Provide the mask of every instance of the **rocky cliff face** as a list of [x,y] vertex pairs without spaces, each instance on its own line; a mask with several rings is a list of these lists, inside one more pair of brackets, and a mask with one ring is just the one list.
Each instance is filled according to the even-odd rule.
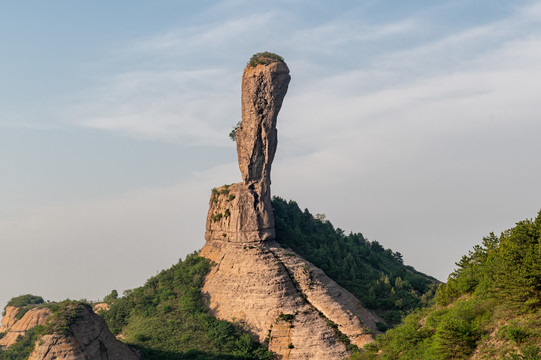
[[129,349],[127,345],[117,340],[107,327],[103,319],[88,308],[80,308],[81,312],[75,322],[71,325],[68,333],[43,335],[37,342],[37,344],[30,356],[28,360],[51,360],[55,359],[76,360],[135,360],[139,358]]
[[356,298],[325,275],[322,271],[293,253],[282,248],[275,241],[274,220],[270,199],[270,172],[277,145],[276,119],[284,98],[290,78],[287,65],[279,60],[266,65],[248,66],[244,71],[242,83],[242,121],[236,133],[238,158],[243,182],[214,189],[210,200],[206,228],[206,244],[199,254],[213,261],[215,265],[207,277],[203,289],[212,310],[218,318],[241,323],[281,359],[342,359],[350,353],[347,346],[348,342],[361,346],[373,340],[373,334],[377,332],[375,322],[381,320],[363,307]]
[[17,307],[11,306],[6,306],[5,310],[5,314],[0,322],[0,333],[8,331],[11,327],[17,320],[16,316],[19,310]]
[[7,331],[6,335],[0,339],[0,347],[4,348],[4,349],[10,346],[16,342],[19,336],[23,336],[30,329],[40,325],[45,325],[47,317],[50,315],[50,310],[46,308],[34,308],[27,311],[21,319],[17,320],[16,316],[20,309],[16,307],[10,306],[6,308],[6,314],[2,320],[2,332]]

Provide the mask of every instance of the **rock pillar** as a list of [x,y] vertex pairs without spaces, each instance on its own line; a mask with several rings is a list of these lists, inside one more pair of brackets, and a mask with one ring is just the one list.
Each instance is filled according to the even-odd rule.
[[270,191],[270,172],[277,145],[276,121],[290,81],[289,69],[282,60],[267,60],[261,64],[247,65],[243,73],[242,86],[242,120],[236,132],[238,160],[243,182],[214,189],[209,204],[205,236],[206,240],[219,240],[233,242],[256,242],[274,239],[275,234]]

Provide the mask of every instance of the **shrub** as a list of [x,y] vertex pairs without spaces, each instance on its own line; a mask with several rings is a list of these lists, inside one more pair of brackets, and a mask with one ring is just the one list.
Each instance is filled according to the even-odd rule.
[[293,314],[288,314],[280,313],[280,316],[279,314],[278,319],[289,322],[291,322],[295,319],[295,315]]
[[84,301],[78,301],[66,300],[51,306],[51,311],[52,315],[48,318],[46,325],[43,330],[43,334],[58,334],[69,335],[71,332],[71,328],[77,321],[79,319],[87,313],[92,311],[92,306]]
[[284,58],[274,53],[268,52],[260,52],[262,53],[257,53],[253,55],[248,63],[249,67],[254,67],[258,65],[266,65],[270,64],[274,62],[284,62]]
[[509,325],[502,328],[501,330],[507,339],[508,339],[517,343],[518,344],[522,343],[530,336],[529,332],[525,329],[518,327]]
[[6,306],[22,307],[28,305],[34,305],[41,304],[45,301],[42,297],[29,294],[25,294],[25,295],[18,296],[13,298],[8,302]]
[[241,121],[239,121],[233,128],[229,134],[229,136],[232,141],[236,141],[236,133],[238,129],[241,125]]
[[0,360],[12,360],[27,359],[32,351],[36,340],[42,332],[42,326],[37,326],[26,331],[25,336],[19,336],[15,343],[5,350],[0,349]]

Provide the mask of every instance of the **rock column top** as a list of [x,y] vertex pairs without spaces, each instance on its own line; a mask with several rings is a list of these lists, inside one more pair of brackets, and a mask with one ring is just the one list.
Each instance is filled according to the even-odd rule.
[[240,169],[244,183],[249,184],[254,182],[267,181],[270,186],[270,177],[271,165],[276,151],[277,141],[276,119],[287,91],[290,79],[289,70],[285,63],[277,61],[266,65],[247,66],[243,72],[242,85],[242,121],[236,133],[238,160]]

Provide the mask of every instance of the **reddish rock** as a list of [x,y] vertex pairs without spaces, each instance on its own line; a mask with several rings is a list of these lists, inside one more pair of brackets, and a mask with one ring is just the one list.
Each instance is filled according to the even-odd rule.
[[[50,310],[46,308],[35,307],[26,312],[23,317],[19,320],[14,322],[10,327],[5,336],[0,339],[0,347],[4,348],[4,349],[10,346],[16,342],[18,337],[25,335],[26,331],[39,325],[45,325],[47,318],[50,314]],[[9,315],[6,308],[6,315],[4,318]],[[16,313],[12,309],[11,314]],[[6,321],[7,324],[10,321]]]

